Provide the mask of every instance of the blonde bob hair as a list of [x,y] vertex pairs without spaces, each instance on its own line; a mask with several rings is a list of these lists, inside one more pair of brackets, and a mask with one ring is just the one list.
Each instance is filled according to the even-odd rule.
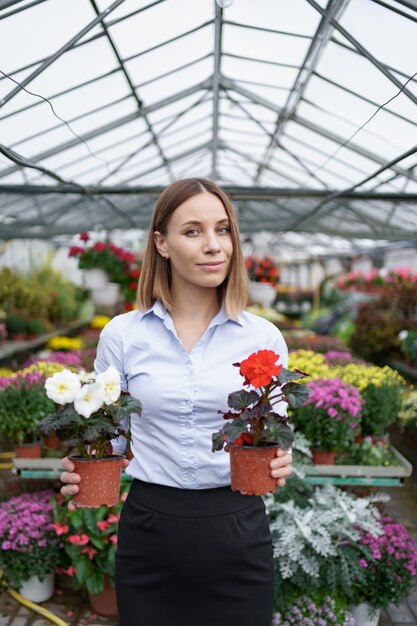
[[228,275],[218,289],[219,301],[223,301],[226,312],[230,319],[236,319],[247,304],[248,298],[248,279],[241,247],[237,213],[229,198],[219,186],[210,180],[199,178],[186,178],[175,182],[168,186],[160,195],[156,203],[151,221],[147,244],[137,291],[137,304],[139,310],[144,311],[152,307],[156,299],[160,300],[169,311],[172,307],[172,303],[170,290],[171,282],[171,274],[170,261],[164,260],[157,250],[153,238],[153,233],[157,231],[166,236],[170,217],[183,202],[196,195],[203,193],[210,193],[214,195],[222,202],[229,220],[233,251],[230,263]]

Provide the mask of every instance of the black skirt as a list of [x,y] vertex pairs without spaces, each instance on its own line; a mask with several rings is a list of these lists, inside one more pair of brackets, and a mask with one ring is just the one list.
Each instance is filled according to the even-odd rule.
[[274,594],[274,572],[271,537],[263,500],[256,496],[245,496],[231,491],[229,487],[198,490],[178,489],[134,480],[122,512],[119,526],[116,559],[116,588],[120,626],[271,626]]

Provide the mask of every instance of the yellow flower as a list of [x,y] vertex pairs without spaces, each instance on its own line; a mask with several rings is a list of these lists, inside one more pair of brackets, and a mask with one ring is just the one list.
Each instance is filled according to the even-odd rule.
[[80,350],[84,345],[84,341],[80,338],[72,338],[65,336],[56,336],[49,340],[46,347],[51,350],[55,351],[59,351]]
[[102,330],[105,326],[111,319],[109,316],[103,315],[99,315],[101,316],[96,316],[91,320],[90,325],[91,328],[99,330]]
[[337,375],[334,369],[325,363],[324,355],[307,350],[298,350],[289,353],[289,369],[293,370],[296,369],[300,370],[308,374],[310,377],[300,382],[307,382],[312,379],[327,378],[335,378]]
[[6,378],[12,375],[13,374],[13,370],[6,368],[0,368],[0,378]]

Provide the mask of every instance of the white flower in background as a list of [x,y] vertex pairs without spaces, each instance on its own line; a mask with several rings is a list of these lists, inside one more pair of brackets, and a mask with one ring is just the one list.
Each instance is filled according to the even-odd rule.
[[75,397],[81,386],[78,376],[74,373],[67,369],[65,369],[56,373],[51,377],[47,378],[45,382],[46,396],[56,403],[62,405],[73,402]]
[[78,377],[80,381],[82,384],[91,383],[95,381],[96,375],[94,371],[90,372],[86,372],[85,370],[82,370],[78,372]]
[[90,383],[82,386],[75,397],[74,402],[74,407],[78,414],[79,414],[86,418],[90,418],[91,414],[100,409],[104,401],[105,395],[103,387],[97,383]]
[[398,338],[402,341],[403,341],[407,338],[408,334],[408,331],[406,330],[401,330],[398,334]]
[[106,371],[96,376],[96,382],[102,386],[104,390],[105,396],[104,400],[105,404],[110,404],[117,401],[121,393],[120,378],[119,374],[115,367],[109,366]]

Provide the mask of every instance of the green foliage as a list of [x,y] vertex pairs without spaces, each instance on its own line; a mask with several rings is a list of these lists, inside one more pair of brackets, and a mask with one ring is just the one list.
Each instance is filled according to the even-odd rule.
[[54,520],[63,545],[63,552],[61,566],[63,570],[73,576],[72,581],[74,589],[85,589],[94,595],[101,593],[104,588],[104,581],[106,576],[114,586],[115,562],[115,555],[117,543],[117,532],[121,509],[127,494],[123,487],[118,504],[111,508],[103,506],[96,509],[80,508],[70,512],[67,507],[68,499],[63,500],[60,496],[55,499],[54,506]]
[[407,335],[401,344],[401,351],[413,364],[417,364],[417,331],[408,331]]
[[341,454],[336,457],[336,464],[360,465],[369,466],[389,466],[398,464],[398,461],[389,448],[388,448],[383,445],[373,444],[370,437],[365,437],[362,442],[352,444]]
[[354,581],[365,581],[365,575],[359,563],[361,556],[372,558],[367,547],[359,543],[361,530],[379,535],[381,531],[378,522],[379,514],[373,502],[385,499],[382,495],[365,498],[359,498],[330,485],[316,490],[303,506],[297,506],[293,501],[279,502],[273,494],[265,498],[266,507],[270,520],[270,527],[273,540],[277,587],[281,591],[276,600],[280,609],[288,603],[292,592],[296,591],[309,595],[321,591],[348,598],[353,589]]
[[89,418],[85,418],[76,411],[72,402],[63,406],[52,404],[52,411],[37,424],[37,431],[43,435],[55,434],[62,443],[70,447],[77,447],[80,455],[84,457],[90,457],[94,451],[95,458],[102,458],[108,454],[110,441],[120,435],[127,436],[127,434],[119,425],[124,418],[129,418],[132,412],[141,414],[141,405],[139,401],[127,394],[122,394],[117,402],[107,405],[92,413]]
[[[78,312],[85,297],[85,291],[66,280],[63,275],[45,266],[31,272],[27,275],[18,274],[7,268],[1,268],[0,273],[0,306],[6,312],[8,329],[11,334],[25,332],[36,334],[42,332],[52,325],[61,322],[67,322],[77,318]],[[41,330],[40,323],[43,325]]]
[[350,345],[355,352],[360,355],[366,357],[374,357],[383,354],[387,354],[393,349],[397,349],[400,344],[398,334],[402,327],[403,322],[400,314],[392,305],[391,301],[382,300],[378,302],[378,306],[375,301],[364,303],[360,306],[355,322],[356,327],[355,331],[350,340]]
[[278,444],[281,449],[288,449],[294,441],[294,433],[288,423],[288,417],[274,412],[272,400],[276,402],[283,400],[293,407],[299,406],[305,401],[309,394],[309,389],[305,386],[299,384],[294,381],[303,379],[306,375],[298,371],[290,371],[283,367],[279,375],[275,377],[265,386],[258,386],[259,391],[242,389],[231,393],[228,398],[228,407],[233,410],[223,413],[225,419],[229,420],[220,430],[212,434],[212,452],[222,450],[225,445],[232,443],[239,445],[265,446]]
[[35,429],[39,422],[54,409],[54,403],[46,397],[42,382],[33,383],[24,379],[16,379],[16,381],[11,382],[4,390],[0,391],[0,432],[6,437],[18,444],[29,443],[36,441]]
[[399,384],[387,382],[380,385],[370,384],[361,392],[362,396],[365,401],[362,412],[362,433],[364,436],[371,435],[384,435],[388,427],[395,422],[402,407],[404,394],[404,388]]

